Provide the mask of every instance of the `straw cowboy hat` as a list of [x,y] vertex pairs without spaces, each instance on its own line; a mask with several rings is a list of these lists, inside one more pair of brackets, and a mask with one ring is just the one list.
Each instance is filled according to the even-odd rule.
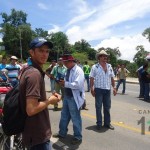
[[11,59],[17,60],[19,59],[15,56],[11,56],[10,60]]
[[96,54],[96,59],[98,59],[100,55],[104,55],[108,56],[108,55],[105,50],[101,50],[100,52]]

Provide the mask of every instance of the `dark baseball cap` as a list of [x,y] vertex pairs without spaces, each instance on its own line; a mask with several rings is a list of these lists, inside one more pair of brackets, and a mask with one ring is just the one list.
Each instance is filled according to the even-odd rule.
[[29,44],[30,49],[35,48],[41,47],[43,45],[47,45],[51,50],[53,47],[53,46],[52,42],[47,41],[47,40],[42,37],[37,37],[31,41],[30,46]]
[[68,54],[64,54],[62,57],[62,61],[75,61],[75,59],[72,55]]

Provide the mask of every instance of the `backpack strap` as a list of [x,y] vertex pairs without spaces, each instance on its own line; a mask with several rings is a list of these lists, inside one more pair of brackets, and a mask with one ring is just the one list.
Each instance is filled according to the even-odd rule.
[[28,66],[28,65],[24,67],[20,70],[20,72],[18,78],[20,80],[22,76],[25,71],[32,67],[33,66]]

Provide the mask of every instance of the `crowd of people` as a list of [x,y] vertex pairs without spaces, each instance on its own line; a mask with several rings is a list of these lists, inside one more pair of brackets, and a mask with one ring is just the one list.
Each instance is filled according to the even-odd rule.
[[[22,96],[21,105],[22,109],[28,116],[26,120],[24,130],[22,134],[24,143],[26,147],[31,150],[36,150],[40,149],[45,150],[51,150],[50,138],[52,134],[49,114],[48,107],[50,104],[54,105],[54,109],[55,111],[59,110],[58,104],[62,99],[62,104],[61,115],[59,123],[59,129],[58,133],[52,135],[57,138],[65,138],[67,134],[68,130],[68,125],[71,119],[73,125],[73,138],[70,144],[78,144],[82,142],[82,126],[81,109],[89,110],[86,106],[85,91],[84,85],[86,81],[87,88],[87,92],[91,92],[91,95],[95,98],[96,120],[96,129],[101,131],[102,127],[109,129],[114,130],[114,128],[111,124],[111,117],[110,113],[111,105],[111,88],[113,91],[113,95],[115,96],[118,90],[121,83],[123,83],[123,87],[122,94],[125,94],[126,84],[126,78],[130,72],[126,68],[124,64],[120,65],[115,71],[112,67],[108,62],[108,54],[102,49],[96,56],[97,63],[91,66],[90,66],[86,60],[83,65],[70,54],[65,54],[57,60],[52,60],[50,65],[45,72],[42,69],[48,58],[50,50],[53,48],[53,44],[47,41],[43,38],[37,38],[31,40],[29,52],[30,56],[25,65],[29,67],[29,68],[25,70],[20,79],[19,78],[19,72],[24,69],[24,65],[19,65],[17,56],[11,56],[10,60],[10,64],[7,64],[7,60],[4,56],[0,65],[1,74],[0,75],[0,81],[10,82],[13,87],[19,82],[20,86],[20,91]],[[147,72],[148,65],[144,64],[142,67],[137,70],[139,76],[140,88],[140,93],[139,97],[144,97],[145,101],[149,99],[149,84],[148,79],[150,75]],[[49,77],[50,81],[51,96],[48,98],[46,97],[45,84],[44,80],[45,74]],[[115,85],[114,77],[117,76],[117,84]],[[103,115],[102,113],[102,105],[103,106]],[[104,121],[102,118],[104,114]]]

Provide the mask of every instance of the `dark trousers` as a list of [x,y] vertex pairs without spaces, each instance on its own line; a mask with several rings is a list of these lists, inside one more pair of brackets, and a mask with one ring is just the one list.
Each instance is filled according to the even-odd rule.
[[145,101],[149,101],[149,83],[144,83],[145,90],[144,91],[144,99]]
[[85,75],[85,79],[87,83],[87,91],[90,91],[90,84],[89,79],[89,75]]
[[144,95],[145,91],[144,93],[145,86],[143,81],[139,80],[140,90],[139,98],[140,97],[144,97]]
[[104,125],[110,125],[111,120],[110,117],[111,100],[110,95],[111,95],[111,91],[109,90],[97,88],[95,88],[95,100],[96,114],[97,122],[96,122],[98,126],[102,126],[102,105],[103,105],[104,121]]
[[126,85],[126,79],[120,79],[120,81],[119,79],[116,87],[117,91],[121,83],[123,83],[123,88],[122,93],[124,94],[125,93]]

